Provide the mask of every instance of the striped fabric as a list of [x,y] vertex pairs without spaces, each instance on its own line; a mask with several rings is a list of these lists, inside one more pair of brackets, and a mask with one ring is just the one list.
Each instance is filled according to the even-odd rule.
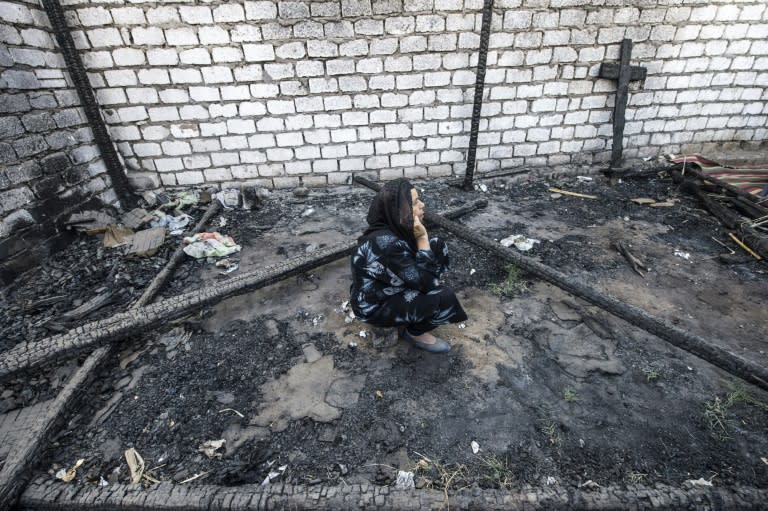
[[702,157],[698,155],[668,155],[667,158],[670,162],[679,164],[694,165],[707,175],[717,178],[732,185],[740,188],[750,193],[762,196],[768,195],[768,163],[741,165],[734,167],[722,164]]

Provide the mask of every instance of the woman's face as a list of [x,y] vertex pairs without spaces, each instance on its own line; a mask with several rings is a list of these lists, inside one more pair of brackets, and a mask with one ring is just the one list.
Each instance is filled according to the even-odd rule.
[[423,220],[424,214],[424,203],[420,199],[417,190],[414,188],[411,189],[412,206],[414,217],[418,217],[420,221]]

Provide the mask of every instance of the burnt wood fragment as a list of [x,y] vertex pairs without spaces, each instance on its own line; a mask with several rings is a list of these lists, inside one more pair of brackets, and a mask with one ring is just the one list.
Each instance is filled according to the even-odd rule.
[[278,485],[267,487],[252,485],[233,487],[206,485],[181,485],[164,482],[145,489],[138,485],[117,484],[104,487],[86,487],[54,481],[46,477],[39,477],[32,482],[21,498],[20,503],[25,510],[88,510],[115,511],[121,510],[192,511],[261,511],[282,509],[351,511],[363,509],[417,511],[428,509],[441,509],[503,511],[567,511],[588,509],[598,511],[635,508],[653,510],[682,509],[728,509],[751,510],[763,509],[768,497],[768,490],[761,488],[739,487],[678,487],[660,484],[653,485],[603,486],[595,488],[573,488],[557,485],[509,490],[493,490],[474,488],[450,493],[432,489],[398,491],[386,486],[377,486],[365,483],[334,486]]
[[[632,324],[732,374],[768,391],[768,369],[731,352],[711,342],[672,325],[662,319],[651,315],[643,310],[597,290],[579,279],[564,274],[542,263],[519,253],[473,231],[462,225],[426,211],[425,220],[483,249],[556,286],[599,307]],[[356,177],[355,181],[374,190],[379,190],[379,185],[363,178]]]

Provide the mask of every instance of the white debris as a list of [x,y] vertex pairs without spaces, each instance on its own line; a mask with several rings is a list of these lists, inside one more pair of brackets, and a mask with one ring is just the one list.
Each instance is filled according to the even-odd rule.
[[459,326],[460,329],[464,329],[466,328],[466,324],[464,323],[460,323]]
[[675,256],[680,257],[686,260],[690,261],[690,253],[681,251],[682,250],[675,250],[674,253]]
[[347,312],[349,307],[349,301],[343,301],[341,305],[341,311],[343,312]]
[[579,485],[578,486],[578,487],[583,488],[587,488],[591,489],[598,488],[601,486],[599,484],[591,480],[587,480],[587,481]]
[[513,245],[519,250],[525,252],[531,250],[536,243],[540,243],[540,240],[529,238],[521,234],[516,234],[500,240],[500,244],[505,247],[509,247]]
[[470,445],[471,445],[471,447],[473,454],[476,454],[481,450],[479,444],[475,441],[473,440]]
[[98,483],[100,487],[108,486],[109,484],[107,480],[105,480],[101,475],[99,478],[99,483]]
[[287,464],[279,467],[276,471],[270,471],[266,477],[261,484],[261,486],[268,486],[271,482],[279,477],[284,473],[287,468]]
[[684,484],[688,484],[694,486],[709,486],[709,487],[713,486],[712,482],[704,479],[700,478],[696,480],[690,479],[692,480],[686,480]]
[[359,345],[357,343],[352,341],[353,342],[349,342],[348,345],[351,348],[355,348]]
[[308,208],[304,211],[301,214],[302,217],[306,217],[312,215],[314,212],[314,208],[310,208],[312,207]]
[[226,439],[221,439],[219,440],[208,440],[198,447],[198,451],[203,453],[210,459],[217,458],[221,458],[223,454],[217,451],[224,446]]
[[486,184],[482,183],[478,183],[480,184],[475,184],[474,188],[477,190],[481,191],[485,193],[488,189]]
[[579,444],[582,449],[585,447],[585,441],[583,439],[579,439]]
[[362,330],[359,332],[359,336],[362,338],[366,338],[367,336],[367,332],[366,330]]
[[576,176],[577,180],[580,182],[590,182],[594,179],[592,177],[584,176]]
[[548,485],[553,485],[557,484],[557,480],[552,476],[547,476],[546,479],[545,483]]
[[476,271],[473,267],[470,271],[469,275],[474,275],[472,274],[476,273]]
[[402,490],[411,490],[415,488],[414,477],[414,473],[406,471],[398,471],[397,478],[395,485],[395,489]]

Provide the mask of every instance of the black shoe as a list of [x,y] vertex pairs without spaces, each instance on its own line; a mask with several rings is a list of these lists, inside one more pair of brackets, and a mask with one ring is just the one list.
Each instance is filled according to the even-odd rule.
[[432,353],[445,353],[451,350],[451,345],[439,337],[435,337],[435,342],[431,344],[422,342],[418,340],[408,333],[406,329],[402,329],[399,336],[419,348]]

